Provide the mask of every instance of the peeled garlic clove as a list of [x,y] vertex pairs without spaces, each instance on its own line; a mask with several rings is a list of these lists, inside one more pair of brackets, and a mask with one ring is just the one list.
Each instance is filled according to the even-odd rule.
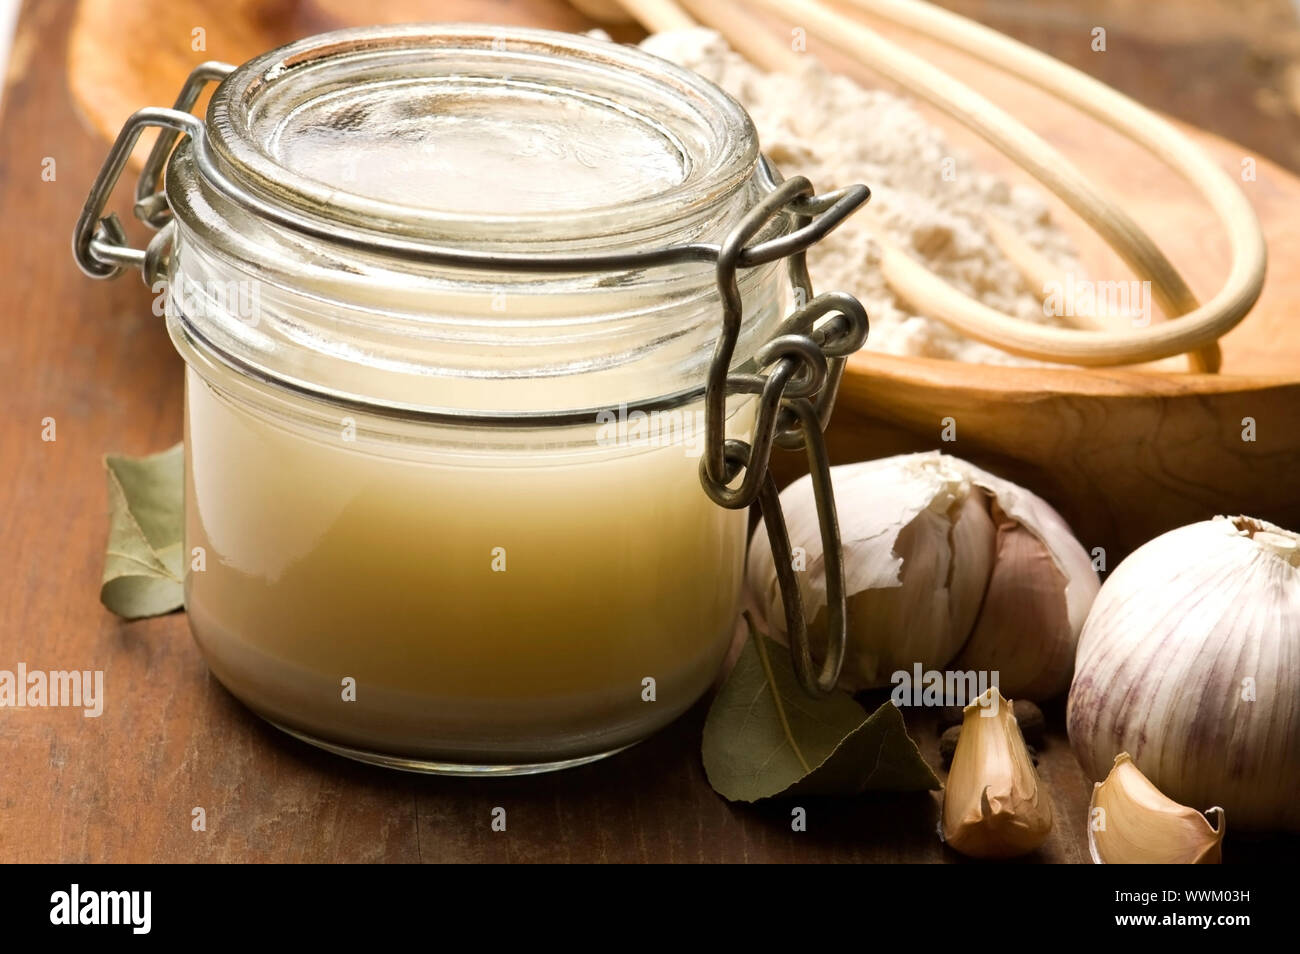
[[1077,641],[1100,585],[1090,558],[1059,514],[1045,501],[1024,489],[968,464],[973,482],[991,495],[990,507],[996,527],[996,555],[981,609],[973,631],[951,669],[999,672],[998,687],[1012,697],[1043,701],[1069,689]]
[[1034,851],[1045,841],[1052,827],[1051,801],[1042,793],[1032,761],[1015,720],[1011,704],[993,686],[964,710],[963,723],[945,789],[942,814],[942,834],[945,842],[960,853],[976,858],[995,859],[1015,857]]
[[1221,862],[1221,846],[1225,830],[1223,809],[1215,807],[1208,811],[1217,815],[1217,831],[1202,813],[1169,799],[1141,773],[1126,751],[1116,756],[1113,766],[1105,781],[1095,784],[1089,811],[1088,843],[1092,860],[1098,864],[1217,864]]
[[[845,565],[849,637],[841,687],[854,690],[888,685],[894,672],[941,668],[956,655],[974,623],[991,568],[995,532],[982,498],[963,473],[964,462],[935,453],[923,453],[833,467],[831,473],[839,514]],[[810,480],[806,476],[781,492],[791,542],[798,554],[795,566],[813,643],[824,642],[826,595],[820,538]],[[760,525],[750,545],[747,576],[774,637],[787,638],[778,583],[764,526]]]
[[1168,532],[1138,549],[1113,570],[1099,594],[1080,639],[1066,719],[1071,743],[1089,777],[1102,779],[1120,752],[1129,752],[1155,787],[1183,805],[1220,805],[1234,820],[1234,830],[1300,830],[1300,576],[1300,536],[1249,517],[1219,517]]

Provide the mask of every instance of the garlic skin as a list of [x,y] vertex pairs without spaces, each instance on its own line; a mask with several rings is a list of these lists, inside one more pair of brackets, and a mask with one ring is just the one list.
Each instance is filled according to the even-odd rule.
[[[1223,808],[1214,807],[1205,814],[1179,804],[1166,796],[1141,773],[1126,751],[1116,756],[1113,767],[1104,782],[1095,783],[1089,811],[1088,839],[1090,855],[1095,864],[1220,864],[1222,859],[1222,843],[1226,828]],[[1205,816],[1211,812],[1217,815],[1218,826],[1212,826]]]
[[995,562],[976,626],[951,669],[1000,672],[999,688],[1013,697],[1043,702],[1068,690],[1073,672],[1076,643],[1100,584],[1088,556],[1057,512],[1037,497],[1022,502],[1020,520],[1002,510],[1006,492],[990,504],[997,529]]
[[[1058,513],[1033,493],[957,458],[934,451],[833,467],[831,471],[840,518],[846,576],[849,641],[840,686],[851,691],[888,685],[893,673],[914,667],[999,672],[999,686],[1010,695],[1041,701],[1068,688],[1077,638],[1099,585],[1089,557]],[[792,545],[807,553],[807,563],[797,575],[814,645],[824,624],[826,597],[820,540],[810,479],[805,476],[781,493]],[[774,638],[786,640],[784,614],[765,529],[760,524],[750,545],[747,577]]]
[[944,792],[941,828],[944,841],[958,852],[971,857],[985,859],[1011,858],[1030,853],[1042,845],[1052,829],[1053,817],[1050,799],[1041,791],[1037,775],[1009,701],[1002,698],[996,687],[990,687],[978,700],[965,708],[962,727]]
[[1103,585],[1081,635],[1067,713],[1067,726],[1072,746],[1089,777],[1100,780],[1120,752],[1126,752],[1154,786],[1182,805],[1221,805],[1238,829],[1300,831],[1300,584],[1300,535],[1249,517],[1219,517],[1168,532],[1140,548],[1120,564]]
[[[910,671],[918,661],[924,669],[940,669],[957,654],[974,624],[991,568],[995,532],[980,495],[954,458],[933,454],[917,454],[832,467],[831,472],[840,521],[846,580],[849,638],[840,687],[851,691],[888,685],[894,671]],[[780,493],[792,545],[806,552],[806,565],[797,575],[814,646],[823,643],[826,596],[823,557],[810,478],[805,476]],[[760,524],[750,545],[747,577],[774,638],[788,640],[778,583],[765,528]]]

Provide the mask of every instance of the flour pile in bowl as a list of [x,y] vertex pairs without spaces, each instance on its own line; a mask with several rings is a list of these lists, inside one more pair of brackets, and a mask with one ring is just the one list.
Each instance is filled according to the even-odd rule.
[[[734,95],[752,115],[765,153],[788,175],[803,174],[821,191],[858,181],[872,188],[871,210],[890,238],[953,286],[990,307],[1023,320],[1056,325],[1044,312],[1042,301],[990,236],[983,217],[996,216],[1064,273],[1081,274],[1070,238],[1050,220],[1045,198],[1031,186],[1014,186],[978,168],[905,99],[889,92],[864,88],[850,78],[829,72],[811,59],[799,75],[765,73],[731,50],[720,35],[704,28],[653,34],[640,45],[649,52],[694,70]],[[810,268],[816,290],[846,290],[860,297],[870,316],[872,328],[866,348],[889,353],[998,364],[1035,364],[968,338],[938,321],[917,314],[886,285],[879,268],[879,251],[862,216],[853,217],[809,253]]]

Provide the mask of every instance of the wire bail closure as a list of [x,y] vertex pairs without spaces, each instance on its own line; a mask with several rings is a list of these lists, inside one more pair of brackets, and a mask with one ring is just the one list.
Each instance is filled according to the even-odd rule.
[[[866,185],[854,185],[819,195],[802,175],[784,180],[764,156],[757,169],[768,193],[732,228],[721,244],[692,243],[634,252],[535,255],[445,248],[397,236],[362,232],[266,201],[226,175],[213,156],[205,123],[190,112],[206,84],[229,76],[236,67],[213,61],[194,68],[172,108],[146,107],[129,116],[93,183],[74,232],[73,255],[82,271],[91,278],[111,279],[135,267],[151,288],[165,273],[174,224],[163,186],[163,168],[182,134],[190,137],[195,165],[209,183],[232,200],[278,224],[348,247],[387,253],[400,258],[466,268],[558,272],[603,271],[713,262],[722,306],[722,328],[701,393],[704,399],[706,442],[700,465],[700,481],[709,499],[728,510],[758,506],[772,548],[794,668],[803,689],[814,698],[830,693],[838,680],[846,650],[846,593],[839,525],[823,431],[829,419],[847,358],[866,342],[869,324],[864,308],[851,294],[833,291],[814,297],[805,253],[870,199]],[[768,462],[773,447],[806,451],[820,529],[828,602],[827,647],[819,667],[814,661],[785,518]],[[797,306],[755,356],[758,373],[733,373],[732,363],[744,316],[738,272],[785,258]],[[157,233],[144,249],[130,247],[118,217],[103,211],[142,132],[151,125],[162,129],[137,182],[134,214]],[[748,442],[725,436],[727,398],[733,395],[757,395],[756,421]],[[794,228],[774,238],[747,245],[777,216],[790,216]]]
[[[803,689],[815,698],[832,692],[843,666],[847,637],[846,590],[838,519],[823,431],[828,422],[847,358],[865,343],[869,325],[865,310],[853,296],[837,291],[814,297],[806,262],[806,250],[870,198],[864,185],[817,197],[808,180],[801,175],[782,182],[737,224],[722,243],[717,260],[717,280],[723,307],[723,329],[714,352],[705,393],[706,443],[699,474],[706,493],[715,503],[734,510],[757,504],[765,525],[777,575],[794,669]],[[775,214],[792,213],[797,236],[816,225],[816,237],[796,243],[786,261],[798,308],[782,322],[773,338],[757,352],[759,368],[772,368],[766,375],[729,373],[744,314],[736,271],[750,250],[745,245]],[[806,449],[821,537],[828,605],[827,648],[819,672],[815,666],[789,536],[776,484],[767,467],[774,444],[785,449]],[[757,411],[751,442],[725,438],[726,399],[733,393],[759,394]]]

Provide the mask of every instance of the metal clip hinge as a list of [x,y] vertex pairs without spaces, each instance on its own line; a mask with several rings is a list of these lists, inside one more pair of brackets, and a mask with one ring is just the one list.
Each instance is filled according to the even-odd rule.
[[[76,262],[84,273],[93,278],[114,278],[128,268],[139,268],[146,284],[151,287],[165,268],[167,250],[172,231],[169,227],[171,216],[162,185],[164,167],[180,135],[199,135],[204,123],[190,112],[207,83],[221,80],[235,68],[230,64],[207,62],[195,68],[188,78],[173,108],[150,107],[137,111],[124,124],[92,186],[74,231],[73,250]],[[135,215],[158,233],[144,250],[129,246],[123,226],[115,213],[104,216],[103,212],[142,132],[151,125],[163,129],[145,164],[136,188]]]

